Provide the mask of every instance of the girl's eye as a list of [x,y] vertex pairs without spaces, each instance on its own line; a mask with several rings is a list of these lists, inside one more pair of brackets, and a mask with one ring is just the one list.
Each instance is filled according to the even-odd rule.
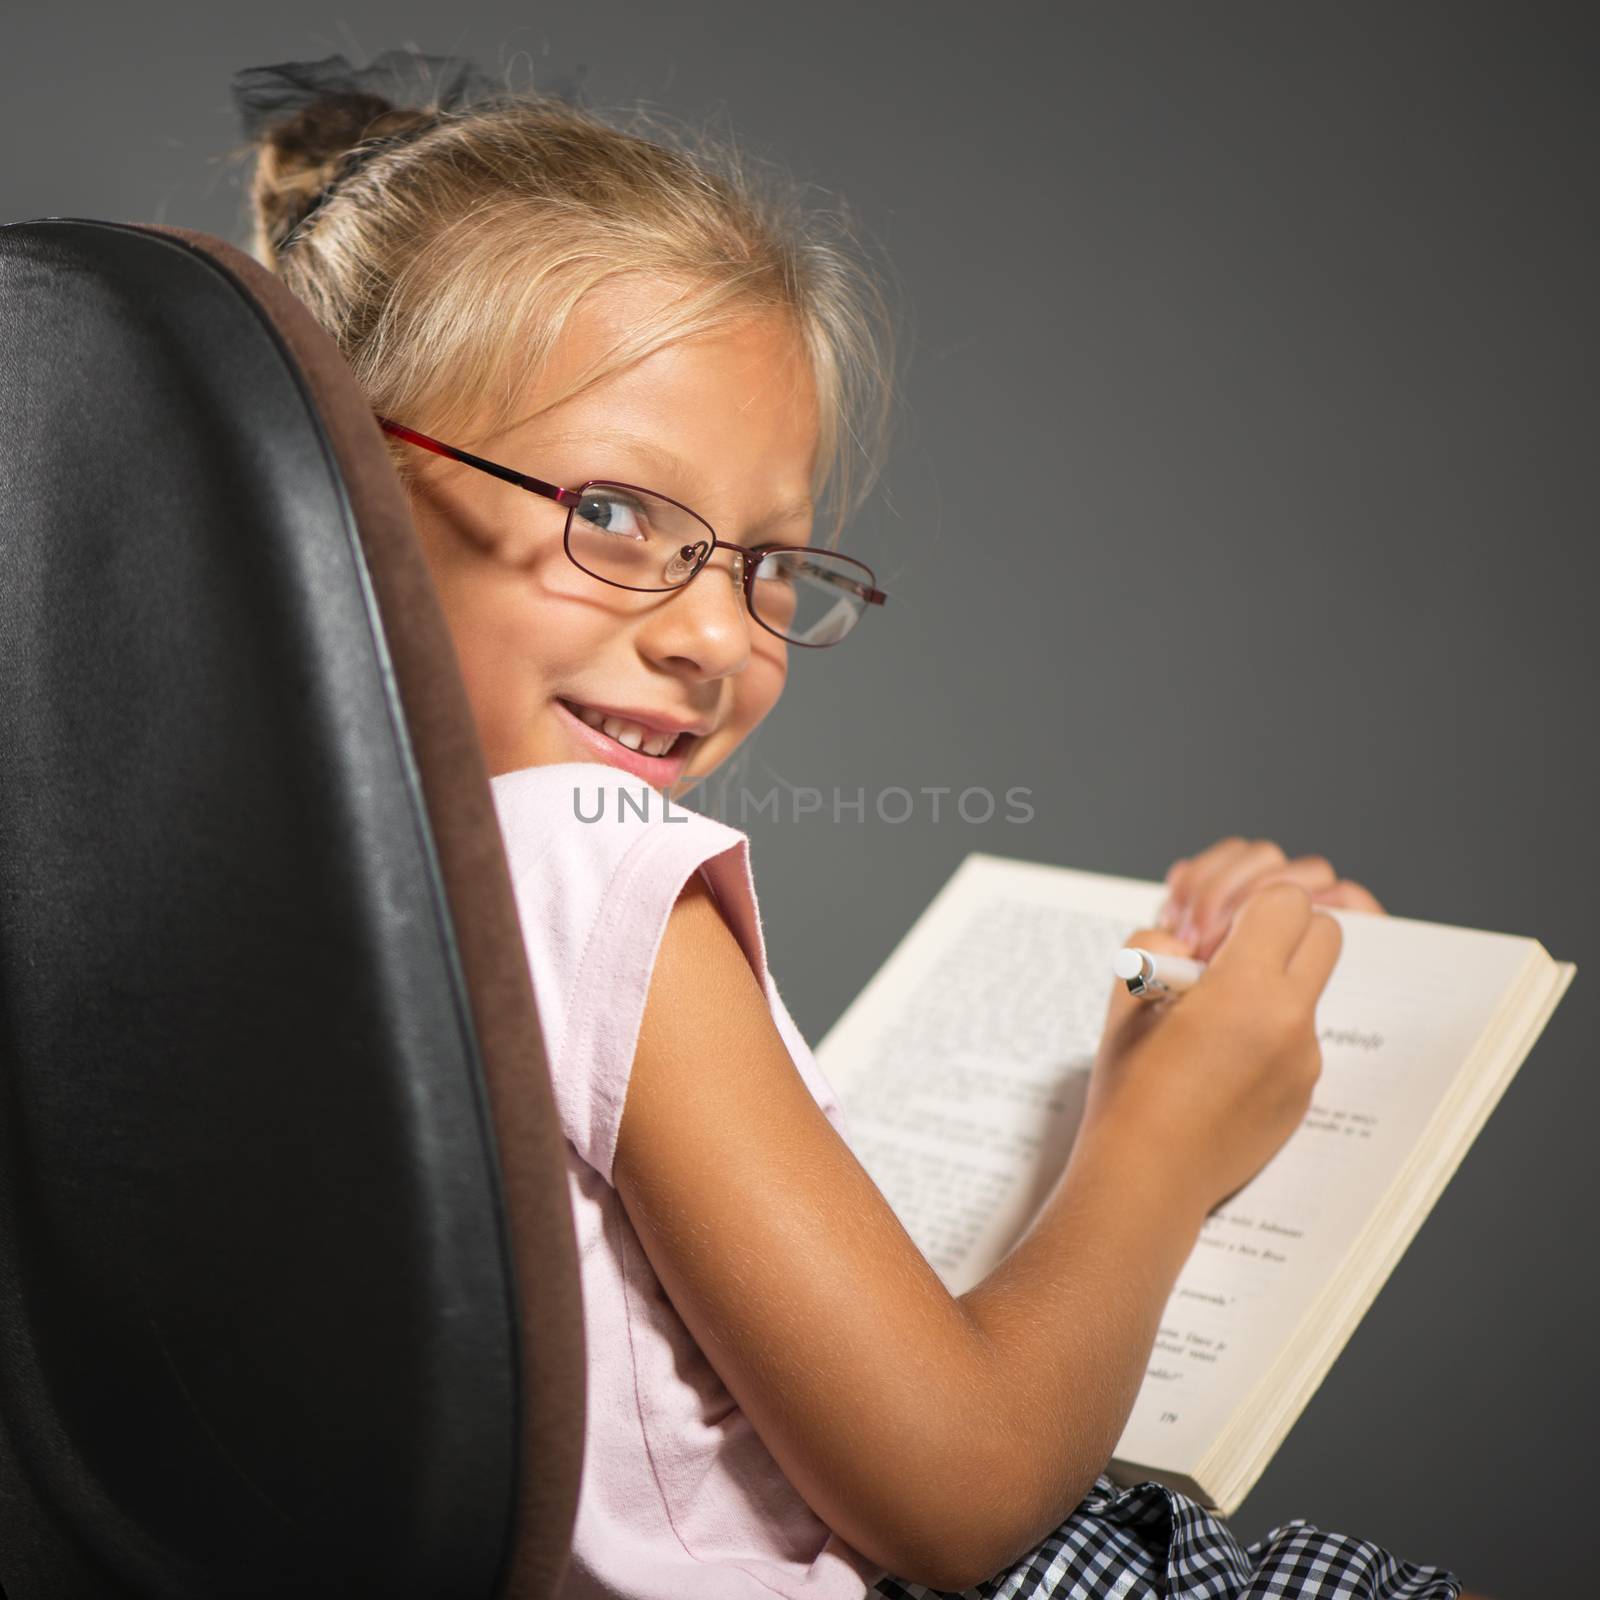
[[577,515],[591,525],[595,531],[627,539],[644,540],[649,538],[648,519],[643,507],[636,501],[615,494],[590,492],[585,494],[576,509]]

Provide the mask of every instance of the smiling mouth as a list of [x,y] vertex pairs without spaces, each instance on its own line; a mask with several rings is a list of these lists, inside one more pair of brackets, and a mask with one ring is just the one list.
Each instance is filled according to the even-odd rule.
[[673,734],[655,732],[627,719],[606,715],[575,702],[562,700],[561,704],[587,725],[633,752],[653,757],[666,757],[683,750],[695,735],[685,732]]

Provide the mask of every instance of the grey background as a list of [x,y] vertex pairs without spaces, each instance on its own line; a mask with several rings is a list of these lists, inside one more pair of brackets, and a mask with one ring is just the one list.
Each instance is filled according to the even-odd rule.
[[241,66],[410,44],[555,76],[583,66],[594,103],[646,99],[684,118],[719,118],[749,148],[849,201],[892,267],[906,334],[899,430],[884,483],[846,546],[875,564],[894,600],[846,649],[796,660],[786,698],[751,745],[743,781],[844,787],[1027,786],[1037,815],[1026,825],[932,820],[751,824],[772,965],[798,1022],[817,1040],[969,849],[1145,877],[1230,832],[1325,854],[1402,914],[1536,936],[1581,970],[1558,1015],[1234,1527],[1247,1540],[1292,1516],[1375,1539],[1503,1597],[1538,1595],[1591,1570],[1596,1088],[1595,1026],[1593,517],[1596,51],[1583,7],[1460,4],[772,5],[595,1],[562,7],[280,0],[274,7],[8,5],[0,61],[0,219],[62,214],[175,223],[242,238],[240,172],[218,158],[235,140],[226,81]]

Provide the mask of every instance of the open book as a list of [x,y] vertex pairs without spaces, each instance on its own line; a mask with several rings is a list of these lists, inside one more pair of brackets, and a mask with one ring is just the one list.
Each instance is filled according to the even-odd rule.
[[[1121,1483],[1155,1478],[1228,1515],[1246,1497],[1369,1306],[1542,1030],[1576,971],[1530,939],[1399,918],[1335,911],[1345,935],[1339,961],[1316,1010],[1324,1067],[1305,1121],[1253,1180],[1211,1213],[1168,1301],[1140,1392],[1108,1471]],[[850,1145],[947,1287],[958,1296],[979,1282],[1021,1238],[1058,1180],[1073,1141],[1110,991],[1112,955],[1134,929],[1155,924],[1165,885],[971,853],[814,1052],[843,1106]]]

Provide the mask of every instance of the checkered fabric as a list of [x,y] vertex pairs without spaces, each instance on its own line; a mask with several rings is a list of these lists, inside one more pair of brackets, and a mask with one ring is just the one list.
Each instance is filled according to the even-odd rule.
[[1120,1490],[1103,1474],[1075,1511],[1038,1548],[1005,1571],[956,1596],[892,1577],[882,1578],[871,1593],[889,1600],[1133,1600],[1359,1600],[1459,1600],[1461,1581],[1443,1569],[1409,1564],[1370,1542],[1320,1530],[1300,1519],[1271,1531],[1259,1542],[1242,1549],[1226,1524],[1180,1493],[1151,1482]]

